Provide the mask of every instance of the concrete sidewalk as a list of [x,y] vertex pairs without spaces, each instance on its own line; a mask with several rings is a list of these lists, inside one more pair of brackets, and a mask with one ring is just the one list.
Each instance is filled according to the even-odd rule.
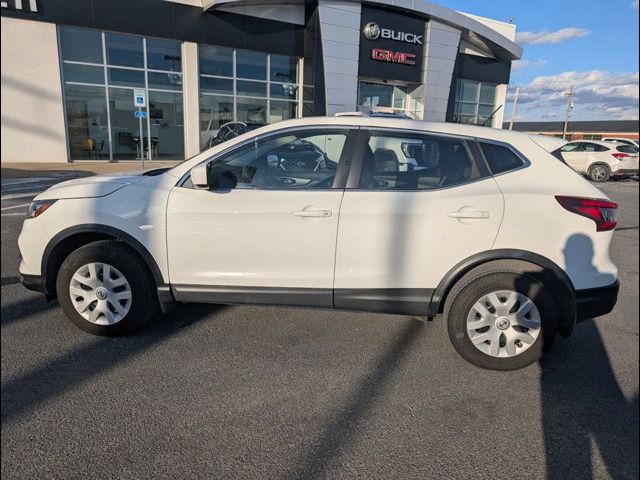
[[[60,178],[69,177],[87,176],[120,172],[141,170],[141,161],[108,162],[94,161],[82,161],[84,162],[64,163],[47,163],[43,162],[15,163],[1,163],[1,178],[44,177],[56,177]],[[179,163],[179,161],[145,161],[145,169],[171,167]]]

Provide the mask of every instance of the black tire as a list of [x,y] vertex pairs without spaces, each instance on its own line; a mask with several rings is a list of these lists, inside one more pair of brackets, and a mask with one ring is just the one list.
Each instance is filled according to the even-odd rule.
[[[498,266],[492,267],[488,266],[465,276],[454,286],[448,297],[444,312],[444,316],[450,340],[459,354],[470,363],[484,369],[507,371],[523,368],[537,361],[542,357],[544,350],[552,344],[557,332],[558,318],[553,296],[549,288],[542,284],[536,272],[519,271]],[[467,329],[467,318],[474,304],[485,295],[498,290],[509,290],[524,294],[532,300],[540,313],[542,325],[539,336],[528,349],[512,357],[497,358],[482,352],[471,342]]]
[[[153,278],[146,264],[135,252],[122,242],[109,240],[103,240],[90,243],[72,252],[63,262],[58,273],[56,283],[56,289],[59,302],[64,312],[75,325],[88,333],[104,336],[119,336],[131,333],[141,328],[158,311],[158,301]],[[131,291],[131,303],[128,311],[124,317],[116,323],[109,325],[101,325],[93,323],[86,319],[76,310],[71,299],[70,290],[71,279],[77,270],[83,266],[93,262],[105,263],[114,267],[122,273],[130,285]]]
[[603,183],[608,181],[611,177],[611,171],[607,164],[593,164],[589,169],[589,178],[593,181],[599,183]]

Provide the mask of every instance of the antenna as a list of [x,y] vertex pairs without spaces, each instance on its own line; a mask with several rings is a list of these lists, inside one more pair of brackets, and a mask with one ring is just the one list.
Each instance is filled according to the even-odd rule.
[[481,126],[487,126],[487,125],[489,122],[494,116],[502,107],[502,105],[499,105],[487,118],[482,124]]

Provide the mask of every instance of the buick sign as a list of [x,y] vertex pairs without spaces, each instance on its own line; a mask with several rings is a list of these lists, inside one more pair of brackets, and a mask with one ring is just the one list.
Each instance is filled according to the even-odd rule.
[[368,22],[363,29],[364,36],[369,40],[375,40],[379,38],[392,40],[421,45],[423,44],[423,36],[421,35],[394,30],[386,28],[381,28],[376,22]]

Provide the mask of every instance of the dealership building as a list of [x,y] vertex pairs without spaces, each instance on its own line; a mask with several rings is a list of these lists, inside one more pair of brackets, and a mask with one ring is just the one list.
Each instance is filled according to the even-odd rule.
[[151,160],[182,160],[205,150],[222,125],[233,121],[244,122],[249,129],[290,118],[372,110],[401,113],[418,119],[479,124],[501,127],[512,61],[521,58],[522,50],[515,42],[515,25],[460,12],[422,0],[2,0],[2,89],[1,162],[47,162]]

